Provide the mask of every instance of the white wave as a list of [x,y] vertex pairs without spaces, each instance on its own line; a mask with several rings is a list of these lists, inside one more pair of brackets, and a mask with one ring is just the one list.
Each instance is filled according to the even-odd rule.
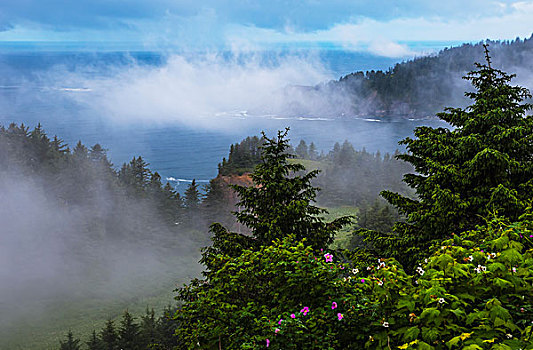
[[57,90],[69,92],[90,92],[93,90],[89,88],[73,88],[63,87],[61,88],[57,88]]
[[[191,179],[187,179],[177,178],[177,179],[173,177],[167,177],[166,180],[169,181],[181,183],[182,182],[188,183],[192,183],[193,180]],[[200,179],[201,180],[196,179],[195,181],[198,183],[206,183],[210,182],[210,180]]]
[[334,119],[329,118],[311,117],[299,117],[295,119],[309,121],[330,121]]

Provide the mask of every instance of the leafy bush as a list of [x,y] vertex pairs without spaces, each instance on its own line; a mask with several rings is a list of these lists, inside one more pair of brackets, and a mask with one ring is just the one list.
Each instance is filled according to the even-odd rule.
[[508,225],[496,219],[486,227],[460,235],[455,235],[452,239],[443,241],[441,246],[434,247],[434,254],[410,276],[406,276],[394,261],[389,261],[383,269],[373,270],[369,283],[374,284],[383,282],[383,289],[374,289],[379,295],[379,304],[388,315],[384,320],[388,327],[370,338],[365,346],[377,349],[393,346],[402,349],[532,349],[533,291],[533,223],[527,220]]

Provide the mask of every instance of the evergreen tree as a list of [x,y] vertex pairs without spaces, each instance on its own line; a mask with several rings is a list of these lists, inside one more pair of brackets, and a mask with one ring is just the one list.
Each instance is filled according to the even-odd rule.
[[119,173],[119,180],[128,187],[132,190],[138,193],[142,192],[149,183],[151,178],[151,172],[148,167],[148,165],[141,156],[137,157],[138,158],[133,157],[129,164],[123,164],[123,165]]
[[75,161],[83,161],[88,160],[89,156],[89,151],[86,146],[84,146],[79,140],[72,152]]
[[105,350],[104,344],[102,340],[97,336],[96,331],[93,330],[90,340],[86,342],[86,344],[88,348],[88,350]]
[[184,203],[186,208],[190,210],[197,210],[200,204],[200,193],[195,179],[193,179],[191,183],[187,188],[184,194]]
[[135,350],[141,350],[141,341],[139,329],[139,325],[135,323],[134,317],[126,310],[123,315],[120,326],[118,330],[118,347],[122,349]]
[[107,161],[106,149],[103,149],[101,145],[97,143],[93,146],[91,148],[89,152],[91,160],[97,162],[103,161]]
[[156,326],[158,336],[158,340],[157,344],[163,349],[180,349],[185,347],[176,347],[178,346],[176,334],[176,329],[178,325],[178,321],[174,317],[177,310],[176,308],[173,308],[169,305],[164,309],[163,314],[158,320]]
[[302,159],[307,159],[309,158],[308,147],[305,141],[303,140],[302,139],[297,147],[296,147],[295,151],[297,156]]
[[115,327],[114,323],[112,320],[108,320],[105,324],[104,328],[102,329],[100,337],[103,343],[104,347],[105,350],[116,350],[117,348],[118,336]]
[[317,149],[314,143],[312,141],[310,145],[309,144],[309,149],[308,153],[309,159],[314,160],[316,160],[318,158],[318,154]]
[[396,257],[408,267],[412,267],[434,240],[438,240],[452,234],[472,229],[483,223],[485,218],[496,212],[510,220],[517,220],[529,203],[533,189],[533,117],[525,114],[533,107],[523,100],[531,97],[528,90],[519,86],[511,86],[510,81],[514,76],[493,68],[486,50],[486,64],[477,64],[478,70],[469,73],[465,78],[473,84],[475,91],[465,94],[474,101],[467,109],[449,108],[437,115],[455,129],[419,127],[415,130],[415,139],[408,138],[400,142],[407,145],[408,153],[396,156],[414,165],[416,173],[406,175],[404,181],[417,192],[417,200],[411,199],[389,191],[385,191],[381,194],[402,213],[407,216],[407,221],[395,225],[394,232],[388,235],[369,234],[369,240],[380,253]]
[[60,341],[60,350],[80,350],[80,344],[79,346],[80,341],[79,339],[75,339],[71,330],[68,331],[67,337],[65,341]]
[[153,309],[149,310],[147,306],[145,315],[141,317],[141,323],[139,329],[139,334],[140,342],[142,345],[142,349],[146,348],[150,345],[156,343],[158,337],[157,326],[157,321],[155,317],[155,313]]
[[336,229],[350,221],[346,218],[327,224],[318,216],[328,211],[319,208],[312,204],[316,197],[317,189],[311,185],[312,179],[316,177],[319,171],[315,170],[300,176],[294,175],[306,168],[300,164],[292,164],[287,161],[292,156],[286,152],[290,144],[286,138],[289,128],[283,132],[279,131],[276,138],[269,139],[263,134],[265,141],[263,148],[262,161],[251,176],[255,186],[246,187],[236,185],[232,186],[240,198],[238,205],[244,209],[235,214],[238,221],[251,229],[253,237],[259,245],[266,245],[289,234],[294,235],[296,240],[306,239],[308,244],[317,248],[325,247],[332,242]]
[[251,235],[230,232],[221,225],[217,223],[211,226],[213,245],[205,249],[201,262],[207,265],[208,270],[216,271],[217,262],[212,258],[220,253],[234,257],[239,255],[243,249],[258,249],[262,246],[271,244],[274,240],[283,238],[290,235],[297,241],[306,238],[306,243],[316,249],[327,247],[333,240],[335,232],[351,221],[351,217],[343,217],[328,223],[324,221],[320,215],[328,212],[312,204],[316,196],[318,189],[312,186],[311,182],[317,175],[319,171],[315,170],[303,175],[295,175],[306,169],[301,165],[287,161],[293,156],[287,152],[289,144],[286,138],[289,128],[283,132],[279,131],[277,137],[270,139],[263,133],[265,142],[262,148],[262,161],[251,175],[254,185],[249,187],[236,185],[231,186],[237,194],[240,200],[237,204],[243,210],[233,213],[239,223],[250,229]]
[[224,181],[217,177],[217,178],[211,180],[205,188],[206,195],[203,204],[207,218],[211,221],[215,220],[225,225],[229,225],[233,220],[233,218],[228,207],[228,198],[229,190],[228,186]]

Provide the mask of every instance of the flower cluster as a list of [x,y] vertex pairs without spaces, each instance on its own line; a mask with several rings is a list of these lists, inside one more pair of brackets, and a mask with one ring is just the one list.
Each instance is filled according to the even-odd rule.
[[480,273],[486,271],[486,266],[484,266],[477,264],[479,265],[475,268],[473,269],[478,273]]

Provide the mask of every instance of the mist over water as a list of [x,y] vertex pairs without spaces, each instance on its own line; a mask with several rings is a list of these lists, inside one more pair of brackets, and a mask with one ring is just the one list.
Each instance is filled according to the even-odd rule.
[[260,55],[256,53],[237,54],[231,53],[158,55],[154,53],[135,54],[47,53],[32,53],[19,60],[15,54],[3,55],[0,95],[0,123],[21,122],[33,127],[40,122],[51,136],[56,134],[72,146],[79,140],[88,145],[99,143],[109,150],[110,159],[117,166],[140,154],[149,162],[152,169],[161,173],[163,178],[207,180],[216,176],[218,163],[228,154],[229,146],[249,135],[257,135],[263,130],[271,134],[277,130],[291,127],[291,138],[295,144],[301,139],[314,143],[327,153],[336,142],[349,141],[358,149],[365,147],[370,151],[394,152],[398,147],[397,141],[411,134],[415,126],[436,121],[383,120],[344,118],[338,121],[338,108],[350,102],[343,96],[322,96],[320,91],[302,92],[301,86],[315,86],[353,70],[368,68],[373,64],[382,70],[393,64],[394,60],[340,51],[328,51],[324,53],[272,53]]

